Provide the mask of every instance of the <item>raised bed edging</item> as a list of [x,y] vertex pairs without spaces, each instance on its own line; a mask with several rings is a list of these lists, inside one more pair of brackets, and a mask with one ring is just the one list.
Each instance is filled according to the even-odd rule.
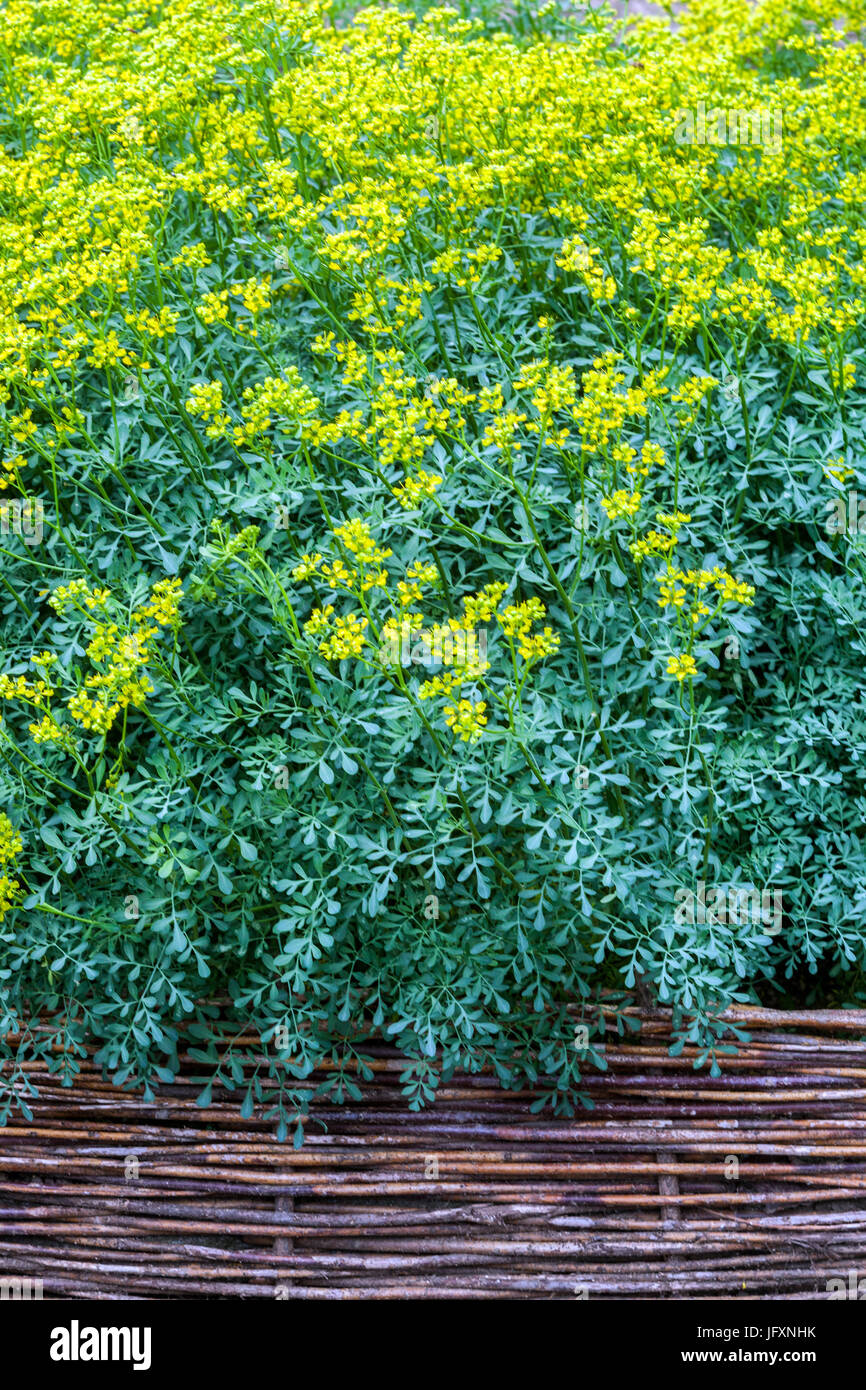
[[45,1298],[604,1298],[708,1297],[785,1300],[829,1297],[828,1283],[866,1270],[866,1045],[866,1012],[824,1011],[797,1015],[739,1008],[730,1015],[753,1033],[716,1079],[668,1052],[668,1022],[661,1014],[644,1014],[637,1040],[607,1044],[608,1072],[586,1077],[595,1108],[567,1120],[530,1113],[532,1095],[504,1093],[491,1076],[457,1077],[426,1112],[409,1113],[398,1083],[405,1061],[382,1047],[364,1104],[319,1109],[302,1151],[277,1142],[265,1121],[239,1119],[236,1100],[223,1093],[207,1111],[195,1106],[197,1087],[182,1079],[150,1104],[110,1086],[90,1064],[70,1091],[43,1076],[32,1124],[19,1121],[0,1131],[0,1277],[42,1279]]

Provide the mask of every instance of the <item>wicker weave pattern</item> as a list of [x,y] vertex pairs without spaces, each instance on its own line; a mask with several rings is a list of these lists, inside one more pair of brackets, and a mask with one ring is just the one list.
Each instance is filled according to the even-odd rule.
[[112,1088],[90,1066],[71,1091],[45,1080],[32,1124],[16,1123],[0,1133],[0,1274],[43,1279],[45,1297],[142,1298],[164,1297],[341,1298],[416,1297],[658,1298],[721,1297],[792,1299],[827,1295],[827,1281],[866,1269],[866,1046],[866,1013],[796,1015],[740,1010],[754,1037],[716,1078],[667,1053],[667,1024],[660,1015],[645,1016],[638,1041],[608,1045],[609,1071],[587,1079],[596,1108],[568,1121],[530,1114],[530,1097],[505,1094],[491,1077],[459,1078],[424,1113],[408,1114],[399,1089],[400,1060],[383,1048],[364,1105],[323,1109],[300,1153],[275,1141],[266,1123],[238,1119],[237,1101],[223,1095],[205,1112],[193,1103],[197,1088],[185,1081],[164,1090],[154,1105]]

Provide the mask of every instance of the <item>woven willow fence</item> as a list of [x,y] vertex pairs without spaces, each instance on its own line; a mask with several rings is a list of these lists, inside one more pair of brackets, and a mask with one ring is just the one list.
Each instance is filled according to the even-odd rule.
[[530,1113],[531,1094],[506,1094],[490,1076],[458,1078],[423,1113],[408,1113],[398,1084],[402,1061],[383,1047],[363,1104],[322,1108],[301,1151],[276,1142],[268,1123],[239,1119],[236,1100],[223,1095],[206,1111],[194,1104],[198,1087],[182,1079],[150,1103],[115,1089],[89,1066],[69,1091],[43,1076],[32,1123],[16,1122],[0,1132],[0,1275],[42,1279],[45,1297],[140,1298],[691,1298],[793,1299],[827,1297],[828,1283],[866,1265],[866,1012],[792,1014],[742,1008],[732,1013],[753,1035],[715,1078],[693,1068],[690,1056],[670,1057],[666,1020],[647,1014],[635,1039],[607,1044],[608,1071],[586,1079],[595,1108],[568,1120]]

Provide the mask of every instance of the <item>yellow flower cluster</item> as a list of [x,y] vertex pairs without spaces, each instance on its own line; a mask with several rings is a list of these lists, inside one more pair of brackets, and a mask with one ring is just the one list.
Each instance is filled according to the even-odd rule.
[[22,839],[5,813],[0,813],[0,865],[2,869],[0,876],[0,923],[14,904],[20,892],[20,881],[10,877],[6,868],[17,856],[23,848]]
[[109,330],[104,336],[93,341],[92,348],[87,360],[90,365],[99,368],[109,368],[121,366],[132,367],[137,361],[136,355],[121,343],[115,330]]
[[460,699],[456,706],[446,705],[444,712],[445,722],[453,730],[456,737],[466,742],[475,742],[480,737],[487,722],[486,712],[487,706],[485,701],[474,702],[467,699]]
[[196,312],[203,324],[210,326],[227,322],[229,313],[229,297],[228,290],[224,289],[217,292],[207,292],[196,306]]
[[4,813],[0,813],[0,865],[6,865],[19,854],[23,847],[22,840],[19,833],[15,831],[10,820]]
[[[401,668],[413,663],[442,668],[417,686],[418,701],[457,696],[464,687],[487,686],[486,632],[479,632],[479,625],[496,620],[511,650],[516,676],[518,656],[523,662],[519,683],[521,687],[533,666],[559,649],[560,639],[548,624],[539,628],[547,610],[535,596],[520,603],[501,606],[509,585],[497,580],[462,598],[460,615],[437,623],[418,608],[429,591],[440,587],[440,572],[435,562],[417,559],[394,581],[384,566],[393,551],[378,545],[368,522],[357,516],[333,528],[334,541],[350,554],[356,567],[349,570],[340,559],[326,560],[322,551],[304,555],[290,572],[296,582],[320,578],[334,591],[354,595],[363,610],[339,615],[331,602],[314,607],[302,630],[314,642],[319,655],[330,661],[359,660],[370,672],[378,672],[406,691]],[[460,697],[454,705],[445,706],[446,721],[462,741],[475,741],[486,722],[487,703]],[[367,606],[367,595],[376,589],[389,610],[378,620]]]
[[843,486],[856,476],[856,469],[846,464],[844,455],[837,455],[830,459],[823,466],[824,476]]
[[732,260],[731,252],[709,242],[709,221],[704,217],[684,218],[674,226],[670,217],[656,210],[642,209],[636,217],[633,232],[627,248],[636,259],[636,264],[669,295],[670,305],[667,319],[670,329],[680,338],[701,322],[702,314],[707,311]]
[[212,263],[203,243],[199,242],[183,247],[181,251],[172,258],[171,264],[175,267],[181,267],[196,270],[205,268]]
[[690,515],[679,511],[671,514],[656,512],[656,522],[665,527],[665,531],[651,530],[645,535],[630,543],[629,550],[635,563],[639,565],[648,557],[655,554],[669,555],[678,543],[680,528],[691,520]]
[[560,255],[556,258],[556,264],[565,270],[572,271],[581,279],[589,291],[593,302],[611,301],[616,295],[616,282],[613,276],[605,273],[604,268],[599,264],[600,252],[595,248],[589,248],[578,236],[565,239]]
[[[671,608],[684,619],[687,642],[690,647],[695,634],[711,621],[726,607],[733,604],[750,606],[754,603],[755,587],[737,579],[721,567],[684,571],[670,566],[656,577],[661,590],[657,602],[662,609]],[[668,658],[667,674],[681,683],[697,674],[697,666],[691,650]],[[707,600],[711,590],[715,590],[715,604],[711,607]]]
[[682,428],[689,428],[696,421],[699,406],[719,383],[717,379],[708,375],[695,375],[686,379],[677,390],[671,393],[672,402],[682,404],[684,408],[677,414]]
[[693,678],[697,673],[697,668],[694,658],[689,654],[682,654],[678,656],[674,655],[668,659],[666,674],[680,682]]
[[[303,45],[303,62],[273,63],[274,9],[260,0],[149,5],[118,20],[116,0],[74,0],[69,6],[8,0],[0,45],[8,105],[24,122],[0,154],[3,254],[0,260],[0,404],[5,432],[0,491],[91,419],[89,391],[114,398],[113,372],[143,374],[142,346],[173,381],[178,324],[194,312],[207,373],[221,371],[218,337],[243,332],[244,378],[201,381],[187,390],[186,410],[208,437],[291,470],[271,432],[291,436],[305,467],[357,468],[380,481],[387,506],[445,511],[441,440],[517,460],[524,441],[555,450],[612,522],[627,521],[633,562],[664,557],[660,605],[696,629],[720,606],[752,603],[753,589],[725,572],[673,568],[683,514],[657,514],[657,528],[638,535],[638,515],[667,456],[643,426],[650,406],[667,396],[680,490],[680,445],[719,383],[707,371],[670,389],[667,364],[631,378],[625,352],[602,352],[580,379],[549,356],[568,317],[559,295],[588,293],[609,342],[634,344],[643,312],[659,318],[662,362],[687,340],[740,357],[758,336],[819,359],[838,398],[856,384],[848,337],[864,318],[866,175],[856,166],[866,133],[862,88],[864,45],[853,24],[841,43],[834,0],[799,5],[698,0],[679,9],[675,28],[655,19],[628,20],[624,44],[595,24],[561,40],[496,32],[436,5],[418,16],[390,5],[335,22],[327,0],[280,0],[279,48]],[[334,552],[303,554],[291,575],[355,597],[359,611],[340,618],[326,601],[306,623],[330,660],[376,653],[381,636],[407,621],[413,634],[454,631],[416,612],[438,579],[429,561],[393,580],[365,522],[356,518],[336,530]],[[144,702],[153,629],[177,626],[176,591],[157,593],[130,621],[117,612],[109,593],[76,581],[51,595],[52,607],[96,618],[87,652],[100,669],[67,705],[75,723],[106,733],[121,709]],[[312,353],[333,359],[349,402],[332,417],[297,367],[283,367],[266,318],[276,296],[303,288],[331,324],[342,295],[348,321],[313,338]],[[769,98],[785,112],[783,147],[740,145],[729,159],[712,143],[676,144],[671,112],[700,103],[710,89],[719,108],[761,108]],[[549,283],[551,255],[558,268],[542,323],[542,349],[492,336],[485,307],[489,273]],[[507,589],[491,586],[465,599],[457,627],[496,619],[526,664],[555,651],[556,637],[524,603],[499,611]],[[437,367],[450,374],[476,341],[500,359],[503,379],[472,392],[450,375],[425,379],[432,355],[418,350],[421,323],[445,327]],[[41,712],[32,737],[61,745],[72,734],[50,714],[51,682],[4,675],[0,690]],[[163,250],[179,206],[206,210],[207,240]],[[249,526],[224,544],[225,556],[253,555],[257,531]],[[735,227],[708,212],[748,208]],[[835,462],[828,476],[843,485],[851,473]],[[768,83],[766,54],[780,57]],[[333,456],[345,440],[350,462]]]
[[0,490],[5,490],[9,487],[10,483],[19,484],[19,476],[21,471],[27,464],[27,459],[20,453],[0,461]]
[[544,605],[535,597],[520,604],[507,606],[498,613],[498,621],[509,642],[516,645],[519,652],[526,662],[532,663],[556,651],[560,644],[560,638],[546,625],[541,632],[532,633],[533,624],[541,620],[545,613]]
[[690,621],[695,624],[712,611],[706,604],[701,596],[710,588],[716,589],[718,608],[727,604],[751,605],[754,601],[755,587],[737,580],[722,568],[717,567],[712,570],[694,570],[684,571],[672,568],[656,576],[660,587],[660,596],[657,601],[661,608],[672,607],[683,609],[689,590],[693,600],[689,610]]
[[334,617],[333,624],[328,636],[319,644],[319,651],[326,659],[339,660],[361,656],[367,641],[366,634],[368,619],[364,616],[350,614],[344,617]]
[[159,339],[175,333],[179,315],[167,306],[163,306],[155,315],[147,310],[142,310],[135,314],[131,313],[124,315],[124,321],[140,335],[144,338],[154,338]]
[[[84,730],[104,737],[112,728],[118,716],[130,707],[142,708],[153,688],[145,669],[152,658],[152,640],[161,628],[176,630],[180,624],[181,580],[173,578],[156,582],[147,601],[125,617],[108,589],[93,589],[81,578],[56,589],[48,602],[61,615],[77,610],[91,623],[91,636],[85,651],[91,663],[96,669],[65,699],[65,709],[72,720]],[[42,717],[28,726],[35,743],[54,746],[68,753],[74,752],[77,743],[71,727],[61,722],[51,704],[58,687],[41,678],[31,682],[25,676],[0,675],[0,698],[32,704]],[[57,655],[46,651],[33,656],[33,663],[44,670],[57,667]],[[94,611],[107,616],[93,620]],[[110,608],[117,619],[107,617]]]
[[612,439],[616,439],[629,419],[641,419],[646,415],[650,396],[644,387],[633,387],[621,390],[625,383],[625,375],[619,368],[619,356],[611,351],[593,360],[591,369],[582,375],[583,395],[572,412],[581,440],[582,451],[587,454],[604,453]]
[[487,622],[491,620],[508,587],[506,583],[499,581],[486,585],[474,595],[466,596],[462,601],[464,620],[464,625],[471,626],[479,622]]
[[65,586],[59,586],[48,599],[49,605],[59,614],[63,614],[70,608],[77,608],[83,612],[98,609],[103,610],[111,597],[110,590],[105,588],[91,589],[84,579],[75,579]]
[[441,475],[431,473],[423,469],[419,469],[413,474],[408,476],[403,483],[391,489],[392,493],[406,510],[416,509],[425,498],[429,498],[433,496],[443,480]]
[[54,688],[45,680],[30,681],[24,676],[12,677],[4,673],[0,678],[0,698],[7,700],[19,700],[36,705],[40,705],[54,694]]
[[[232,284],[230,288],[231,294],[240,298],[247,312],[253,317],[262,313],[270,307],[272,302],[271,277],[267,276],[260,278],[253,276],[243,282]],[[257,330],[253,329],[252,334],[256,335]]]
[[242,396],[246,403],[242,409],[243,424],[234,429],[232,439],[237,447],[244,446],[267,431],[275,420],[282,433],[303,434],[303,428],[317,418],[319,401],[305,384],[298,369],[288,366],[281,377],[268,377],[256,387],[247,387]]
[[634,517],[640,509],[642,494],[638,492],[629,492],[619,488],[609,497],[602,497],[601,504],[611,520]]
[[368,523],[359,518],[353,518],[345,524],[335,527],[333,533],[359,564],[366,567],[379,565],[393,554],[392,550],[380,548],[373,537]]
[[225,437],[231,426],[231,420],[223,408],[223,387],[219,380],[207,383],[196,383],[191,387],[189,397],[185,403],[185,408],[190,415],[202,419],[206,424],[206,435],[213,438]]

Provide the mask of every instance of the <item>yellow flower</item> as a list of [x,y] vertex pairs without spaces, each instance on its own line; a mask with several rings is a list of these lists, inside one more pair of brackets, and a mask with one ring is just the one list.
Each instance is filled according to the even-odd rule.
[[350,614],[346,617],[337,617],[334,621],[332,633],[319,647],[320,653],[328,659],[337,660],[360,656],[367,642],[365,630],[368,625],[368,618]]
[[407,477],[403,485],[392,487],[391,492],[405,509],[412,509],[417,507],[422,499],[433,496],[443,480],[439,474],[432,474],[420,468],[415,474]]
[[338,559],[322,566],[321,573],[323,578],[329,583],[332,588],[350,588],[357,576],[356,571],[349,569],[342,560]]
[[675,677],[680,682],[693,677],[697,671],[696,663],[691,655],[683,654],[679,656],[669,656],[667,665],[666,674],[671,677]]
[[193,269],[202,269],[212,264],[203,243],[199,242],[183,247],[180,252],[172,258],[171,265],[175,267],[183,267]]
[[380,549],[374,539],[368,523],[357,517],[344,524],[334,528],[334,534],[351,554],[363,565],[377,564],[394,553],[389,549]]
[[733,576],[724,571],[715,581],[715,586],[723,603],[733,602],[748,606],[753,604],[756,589],[747,583],[735,580]]
[[20,835],[14,828],[6,813],[0,813],[0,865],[5,865],[17,856],[23,848],[23,843]]
[[601,504],[608,516],[612,520],[636,515],[640,507],[642,496],[639,492],[630,493],[623,489],[618,489],[610,497],[601,497]]
[[677,579],[681,576],[677,570],[657,577],[661,587],[661,594],[657,601],[660,607],[664,608],[671,606],[678,608],[682,607],[687,596],[685,587],[678,584]]
[[86,581],[82,579],[75,579],[65,586],[59,586],[49,598],[49,605],[59,613],[63,613],[67,607],[83,607],[89,610],[96,608],[104,608],[111,596],[109,589],[99,589],[91,590]]
[[646,558],[654,554],[669,554],[677,543],[676,535],[663,533],[653,529],[644,536],[629,544],[629,550],[636,564],[640,564]]
[[180,622],[179,607],[182,596],[182,581],[177,578],[167,578],[156,583],[153,587],[149,603],[134,611],[132,618],[134,623],[142,624],[148,620],[152,620],[162,627],[177,627]]
[[407,580],[413,580],[421,585],[427,585],[436,584],[439,579],[439,572],[436,565],[431,562],[414,561],[406,570]]
[[844,455],[837,455],[830,459],[822,466],[825,476],[843,484],[849,481],[856,476],[856,469],[846,465]]
[[67,752],[73,752],[76,746],[76,740],[70,729],[62,726],[50,715],[44,715],[40,722],[29,724],[29,731],[35,743],[39,745],[54,745]]
[[74,695],[69,701],[67,707],[72,718],[82,725],[85,730],[103,735],[108,733],[121,709],[120,702],[109,703],[104,699],[94,701],[82,691]]
[[292,569],[291,574],[294,581],[301,581],[310,578],[315,574],[321,563],[323,558],[321,554],[317,552],[313,555],[305,553],[298,564]]
[[399,581],[397,585],[398,597],[399,602],[402,607],[410,607],[421,600],[423,596],[421,587],[416,583],[408,583],[404,581]]
[[518,648],[525,661],[533,663],[556,651],[560,644],[560,637],[547,625],[541,633],[522,633],[518,640]]
[[446,723],[463,742],[474,742],[481,737],[482,731],[487,722],[485,711],[487,706],[485,701],[474,702],[467,699],[460,699],[456,706],[450,705],[446,706],[444,712]]
[[335,611],[333,605],[327,605],[324,609],[318,608],[314,608],[310,617],[304,625],[304,631],[311,635],[316,635],[327,628]]
[[95,635],[87,647],[87,654],[92,660],[97,661],[103,659],[113,650],[120,635],[119,627],[115,623],[96,624]]
[[469,626],[490,620],[507,589],[507,584],[498,581],[487,585],[481,590],[473,595],[465,597],[462,601],[464,625]]
[[544,606],[538,599],[533,597],[521,604],[507,606],[497,616],[505,636],[521,638],[528,635],[533,622],[538,620],[544,616],[545,610]]
[[0,876],[0,923],[14,904],[20,892],[20,884],[18,880],[12,879],[5,875]]
[[189,396],[185,403],[185,408],[190,415],[204,420],[208,425],[206,433],[211,438],[223,437],[232,423],[223,408],[223,388],[219,380],[207,383],[196,383],[191,387]]

